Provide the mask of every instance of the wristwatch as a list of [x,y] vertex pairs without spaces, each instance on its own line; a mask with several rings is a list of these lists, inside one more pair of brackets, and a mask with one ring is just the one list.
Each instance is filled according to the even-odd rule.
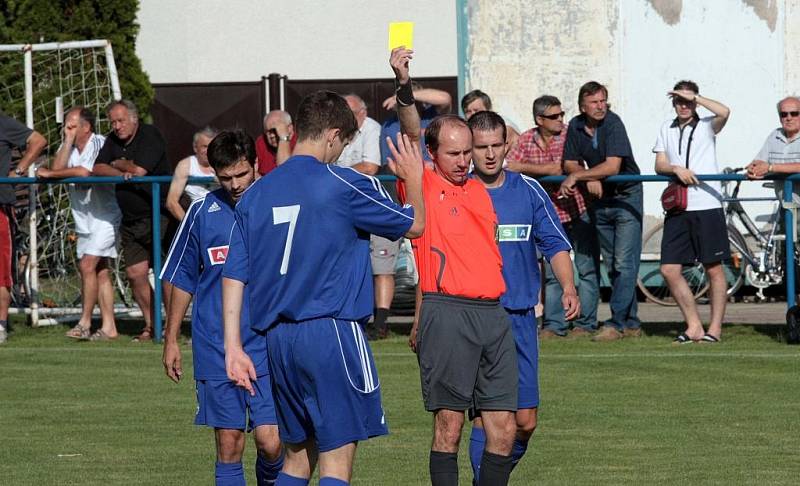
[[278,137],[279,141],[288,142],[292,139],[291,138],[289,135],[283,135],[285,136],[280,136]]
[[19,168],[18,166],[14,171],[14,172],[17,176],[21,176],[26,172],[22,170],[21,170],[20,166]]

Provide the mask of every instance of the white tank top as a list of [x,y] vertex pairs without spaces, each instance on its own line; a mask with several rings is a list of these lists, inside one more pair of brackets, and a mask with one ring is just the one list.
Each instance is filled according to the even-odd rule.
[[[208,192],[219,188],[219,184],[215,181],[213,184],[205,184],[189,183],[185,186],[184,193],[189,196],[192,202],[205,196]],[[190,158],[189,177],[203,177],[214,176],[213,172],[207,173],[203,171],[196,156],[192,155]]]

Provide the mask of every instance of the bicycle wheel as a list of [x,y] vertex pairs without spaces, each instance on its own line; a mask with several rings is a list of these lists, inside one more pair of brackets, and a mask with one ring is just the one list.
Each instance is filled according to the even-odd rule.
[[[666,282],[660,272],[660,262],[658,267],[645,273],[641,273],[637,281],[638,287],[649,301],[666,306],[673,306],[677,305],[671,294]],[[699,263],[682,265],[682,274],[695,298],[699,298],[708,290],[708,283],[703,265]],[[657,254],[660,260],[660,250],[664,224],[661,222],[646,233],[641,247],[649,254]]]

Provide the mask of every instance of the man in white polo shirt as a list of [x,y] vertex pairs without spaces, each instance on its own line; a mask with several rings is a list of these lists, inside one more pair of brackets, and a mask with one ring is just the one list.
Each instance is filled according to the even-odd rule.
[[[756,157],[747,167],[747,176],[752,179],[760,179],[770,173],[792,174],[800,172],[800,98],[793,96],[789,96],[780,101],[777,106],[781,127],[774,130],[770,133]],[[800,203],[800,184],[795,183],[794,188],[794,201]],[[783,183],[779,181],[775,186],[778,195],[782,200]]]
[[[719,102],[700,96],[697,84],[691,81],[679,81],[669,93],[677,116],[663,124],[653,150],[656,154],[655,170],[658,174],[674,176],[688,187],[688,203],[685,211],[666,214],[661,247],[661,272],[683,314],[687,327],[674,341],[679,344],[698,342],[714,343],[719,342],[727,297],[727,282],[721,262],[730,257],[724,213],[722,208],[720,183],[716,181],[698,181],[696,174],[719,174],[716,156],[716,136],[725,125],[730,114],[729,108]],[[707,332],[703,327],[692,292],[682,274],[682,265],[698,262],[704,265],[710,284],[711,316]],[[701,118],[695,110],[698,105],[710,111],[713,116]]]

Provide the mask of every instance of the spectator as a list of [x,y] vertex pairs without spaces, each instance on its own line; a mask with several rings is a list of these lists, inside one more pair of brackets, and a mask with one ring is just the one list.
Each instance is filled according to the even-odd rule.
[[[66,337],[96,341],[111,340],[118,338],[114,314],[114,291],[110,275],[110,260],[117,257],[117,231],[120,223],[121,215],[112,185],[71,185],[69,189],[70,203],[77,236],[77,251],[81,278],[82,314],[77,324],[67,332]],[[36,177],[47,178],[90,177],[95,161],[105,141],[105,137],[95,133],[95,117],[88,109],[78,106],[68,111],[64,120],[62,143],[49,168],[38,168]],[[90,334],[93,308],[99,303],[102,325],[94,334]]]
[[[164,139],[157,128],[148,124],[140,123],[136,106],[128,100],[120,100],[111,103],[107,109],[113,132],[107,137],[95,163],[93,174],[103,176],[121,176],[127,179],[134,176],[147,176],[170,175]],[[145,323],[143,330],[133,341],[150,341],[153,337],[153,326],[152,289],[148,278],[148,274],[153,262],[152,245],[154,236],[152,232],[152,202],[151,185],[147,183],[117,184],[116,197],[122,216],[120,231],[122,253],[126,267],[126,274],[132,288],[134,298],[141,309]],[[170,219],[162,211],[161,226],[162,251],[166,252],[169,246]],[[164,284],[164,304],[168,308],[171,285]],[[165,198],[161,196],[162,207]]]
[[[581,307],[581,315],[573,321],[572,330],[565,319],[562,304],[562,289],[549,262],[545,262],[545,303],[543,327],[539,337],[545,339],[557,336],[581,336],[597,331],[597,304],[599,296],[599,251],[595,229],[588,212],[582,188],[577,189],[572,196],[560,197],[557,184],[544,185],[574,249],[574,260],[579,279],[578,291]],[[562,161],[567,129],[563,122],[564,114],[560,101],[556,97],[545,95],[536,99],[533,104],[533,118],[536,126],[522,134],[517,145],[506,157],[507,169],[534,177],[562,174]],[[600,192],[599,181],[588,181],[587,185],[592,186],[595,192]]]
[[[0,114],[0,174],[8,174],[8,178],[25,175],[28,168],[40,154],[47,145],[47,140],[38,132],[29,128],[10,117]],[[8,312],[11,302],[11,295],[10,290],[13,285],[11,253],[13,239],[11,222],[13,218],[13,209],[16,199],[13,187],[8,184],[0,184],[0,345],[6,341],[8,330]],[[25,151],[19,161],[15,170],[10,170],[12,151],[12,147]]]
[[215,173],[209,164],[207,153],[208,145],[218,132],[210,127],[205,127],[193,135],[193,146],[194,154],[179,161],[175,168],[172,181],[170,185],[166,201],[167,208],[176,220],[181,221],[185,214],[185,208],[188,204],[181,204],[181,198],[185,195],[189,200],[189,204],[205,196],[209,192],[219,188],[219,183],[210,184],[188,183],[188,177],[215,177]]
[[[420,143],[423,160],[429,164],[431,160],[428,151],[424,149],[424,134],[428,125],[436,116],[449,113],[451,108],[452,98],[448,92],[430,88],[425,88],[420,84],[413,81],[413,92],[420,119]],[[385,164],[390,154],[386,140],[388,136],[393,142],[400,131],[400,122],[397,114],[393,113],[382,125],[380,140],[381,163]],[[383,109],[394,110],[396,106],[396,98],[394,94],[382,102]]]
[[[778,113],[781,126],[770,133],[756,157],[747,167],[747,176],[752,179],[761,179],[768,174],[790,174],[800,172],[800,98],[793,96],[789,96],[780,101],[777,106]],[[800,203],[800,186],[795,182],[793,199],[796,203]],[[776,192],[781,199],[783,198],[783,184],[779,183],[776,186]]]
[[260,175],[265,175],[287,160],[291,155],[297,140],[291,116],[288,112],[280,110],[273,110],[266,115],[263,121],[264,131],[256,140],[256,150],[258,161],[258,170]]
[[[714,343],[719,341],[727,298],[727,281],[721,261],[730,258],[726,224],[722,201],[720,181],[699,181],[695,174],[719,174],[715,146],[716,136],[726,124],[730,111],[725,105],[699,95],[699,88],[695,82],[683,80],[677,83],[669,93],[677,116],[663,124],[653,150],[656,154],[655,170],[658,174],[675,176],[679,181],[688,186],[686,211],[668,213],[665,218],[661,248],[661,272],[682,312],[687,328],[674,341],[681,344],[699,341]],[[708,331],[704,331],[693,295],[682,273],[683,265],[696,263],[703,263],[709,280],[711,313]],[[695,109],[698,105],[707,109],[714,115],[701,119]]]
[[[466,120],[470,119],[472,115],[480,111],[490,111],[493,109],[490,97],[482,91],[476,89],[466,94],[461,100],[461,105],[462,111]],[[517,145],[520,135],[519,131],[516,126],[504,117],[505,124],[507,129],[506,134],[506,142],[508,151],[514,149]]]
[[[389,331],[387,321],[394,295],[395,283],[394,278],[396,261],[400,246],[401,240],[394,241],[372,234],[370,238],[370,255],[374,286],[375,306],[372,325],[367,334],[372,338],[381,339],[387,337]],[[341,167],[350,167],[366,175],[375,175],[381,167],[380,159],[379,140],[381,127],[376,121],[367,116],[367,108],[362,98],[355,94],[349,94],[344,97],[355,117],[359,130],[351,141],[345,148],[335,164]]]
[[641,253],[641,240],[643,205],[641,182],[610,183],[602,179],[617,174],[639,175],[640,171],[634,159],[630,143],[623,123],[619,116],[610,111],[607,101],[608,92],[605,86],[591,80],[580,88],[578,99],[581,114],[573,118],[569,124],[563,157],[565,171],[569,174],[561,186],[560,192],[564,196],[574,195],[577,190],[576,184],[581,181],[604,181],[600,187],[588,187],[589,192],[600,198],[593,205],[597,232],[601,250],[611,283],[612,293],[610,301],[611,317],[594,337],[594,341],[608,341],[628,337],[641,337],[641,324],[637,315],[636,284]]

